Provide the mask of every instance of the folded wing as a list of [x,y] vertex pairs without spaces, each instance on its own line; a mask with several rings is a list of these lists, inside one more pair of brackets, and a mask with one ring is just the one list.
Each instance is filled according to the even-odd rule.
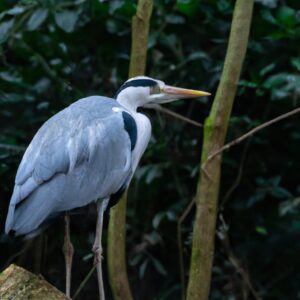
[[47,121],[39,130],[26,150],[16,175],[14,191],[11,200],[6,225],[6,232],[13,230],[18,234],[27,234],[39,228],[44,222],[62,212],[85,205],[99,198],[104,198],[118,191],[131,176],[131,145],[129,137],[124,128],[124,121],[122,115],[122,110],[113,109],[117,104],[114,100],[102,97],[89,97],[76,102]]

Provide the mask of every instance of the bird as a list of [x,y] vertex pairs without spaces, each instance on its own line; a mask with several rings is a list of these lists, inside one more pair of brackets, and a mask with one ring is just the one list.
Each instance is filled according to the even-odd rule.
[[119,88],[114,98],[99,96],[91,96],[80,99],[56,114],[46,121],[37,132],[26,150],[16,173],[15,183],[9,206],[5,227],[5,232],[31,239],[36,236],[48,226],[58,216],[65,215],[65,235],[64,250],[66,266],[66,293],[70,298],[71,274],[73,247],[70,239],[68,211],[96,202],[97,206],[97,220],[95,240],[93,248],[97,270],[100,299],[105,299],[102,277],[101,257],[102,253],[101,240],[102,235],[103,215],[107,208],[117,203],[129,185],[140,160],[149,142],[151,135],[151,122],[146,115],[137,111],[139,107],[161,104],[187,98],[194,98],[211,95],[203,91],[187,89],[166,85],[163,81],[144,76],[139,76],[129,79]]

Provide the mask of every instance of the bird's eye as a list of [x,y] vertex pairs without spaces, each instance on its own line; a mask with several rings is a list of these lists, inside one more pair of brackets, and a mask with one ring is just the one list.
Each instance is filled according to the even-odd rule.
[[150,89],[150,95],[157,94],[161,93],[161,89],[160,89],[159,85],[154,85],[156,86],[151,86]]

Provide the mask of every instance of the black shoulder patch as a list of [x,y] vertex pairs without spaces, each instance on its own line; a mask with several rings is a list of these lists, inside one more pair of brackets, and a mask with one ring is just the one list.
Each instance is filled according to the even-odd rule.
[[134,79],[126,82],[120,87],[115,96],[116,99],[117,97],[120,92],[128,87],[145,87],[150,86],[148,87],[155,86],[158,84],[155,80],[144,78],[146,79]]
[[127,132],[129,136],[131,143],[131,151],[133,150],[136,144],[137,138],[137,128],[136,123],[133,117],[128,113],[124,111],[123,110],[122,115],[124,123],[124,128]]

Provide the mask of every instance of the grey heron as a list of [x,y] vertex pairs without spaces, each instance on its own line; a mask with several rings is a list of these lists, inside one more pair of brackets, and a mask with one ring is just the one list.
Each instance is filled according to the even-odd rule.
[[[93,248],[97,265],[100,298],[104,299],[101,268],[101,241],[103,217],[104,212],[110,202],[116,202],[127,188],[142,155],[147,147],[151,134],[151,122],[144,114],[137,112],[137,108],[153,104],[165,103],[184,98],[192,98],[211,95],[206,92],[169,86],[162,81],[142,76],[128,79],[120,88],[116,94],[115,99],[99,96],[92,96],[78,100],[46,121],[37,132],[24,154],[16,175],[15,184],[9,207],[5,228],[6,233],[12,232],[16,235],[24,235],[30,238],[40,233],[52,219],[71,210],[88,204],[97,201],[98,216],[95,242]],[[70,240],[68,218],[66,218],[66,231],[64,247],[66,266],[66,294],[70,297],[71,266],[72,262],[73,248]]]

